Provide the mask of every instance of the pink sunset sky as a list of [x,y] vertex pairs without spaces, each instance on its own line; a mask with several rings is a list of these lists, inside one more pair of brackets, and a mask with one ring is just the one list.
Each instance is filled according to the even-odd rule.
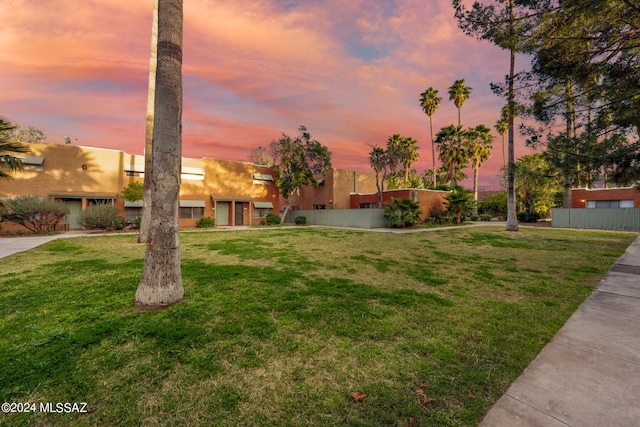
[[[490,92],[489,82],[502,82],[508,70],[508,53],[490,44],[464,35],[457,27],[450,1],[394,0],[191,0],[185,1],[183,79],[183,156],[247,160],[251,149],[279,138],[281,132],[296,136],[298,125],[305,124],[312,136],[331,149],[333,166],[369,172],[368,154],[371,145],[385,146],[388,136],[397,133],[418,139],[421,155],[414,166],[420,173],[432,165],[428,118],[418,104],[420,93],[432,85],[444,99],[433,118],[434,132],[457,121],[457,111],[446,90],[457,79],[463,78],[474,90],[462,109],[462,121],[465,127],[483,123],[493,128],[505,101]],[[67,134],[74,144],[122,150],[139,155],[143,152],[153,0],[74,0],[54,1],[12,0],[0,3],[0,13],[6,18],[0,30],[0,83],[2,91],[0,114],[24,127],[33,126],[44,131],[48,143],[63,143]],[[499,169],[502,165],[502,139],[495,131],[494,155],[480,171],[481,188],[500,189]],[[516,132],[516,158],[531,152]],[[518,68],[527,68],[526,59],[519,59]]]

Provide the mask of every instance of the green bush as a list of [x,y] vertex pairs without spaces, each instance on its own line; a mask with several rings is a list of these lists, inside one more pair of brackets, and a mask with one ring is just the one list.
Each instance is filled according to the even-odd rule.
[[268,213],[266,217],[266,224],[269,225],[275,225],[280,224],[281,221],[279,216],[275,214],[271,213]]
[[463,188],[460,186],[454,186],[451,191],[450,194],[445,197],[448,215],[454,215],[456,225],[462,223],[462,218],[467,216],[472,211],[472,192]]
[[29,230],[39,234],[55,230],[56,225],[64,219],[65,215],[69,214],[69,209],[61,202],[57,202],[46,200],[32,196],[10,198],[4,202],[6,210],[2,215],[2,220],[18,223]]
[[296,225],[306,225],[307,223],[306,217],[304,216],[297,216],[294,221]]
[[91,229],[97,229],[108,230],[117,228],[118,223],[118,219],[117,217],[120,210],[118,207],[110,204],[95,204],[90,206],[82,212],[81,220],[83,227]]
[[213,218],[209,217],[202,217],[200,218],[199,218],[195,225],[196,228],[211,228],[215,226],[215,221]]
[[506,191],[502,191],[504,192],[495,193],[488,196],[485,201],[478,202],[478,210],[480,214],[488,214],[492,217],[496,216],[505,217],[507,213],[507,195]]
[[480,221],[489,221],[494,217],[490,214],[480,214],[479,217]]
[[541,216],[538,212],[532,211],[534,212],[521,212],[517,213],[517,219],[519,222],[530,223],[534,223],[538,221],[541,217]]
[[398,227],[400,228],[411,227],[418,223],[420,218],[419,217],[422,213],[419,206],[419,202],[415,202],[410,199],[404,199],[392,198],[391,200],[385,203],[384,216],[388,219],[390,227]]
[[143,217],[139,216],[135,218],[133,222],[133,227],[136,229],[140,229],[142,218]]

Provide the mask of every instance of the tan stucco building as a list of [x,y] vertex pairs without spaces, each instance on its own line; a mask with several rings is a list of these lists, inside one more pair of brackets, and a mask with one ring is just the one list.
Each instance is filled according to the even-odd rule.
[[[94,203],[112,203],[121,208],[121,215],[130,221],[140,214],[143,202],[127,202],[117,195],[132,181],[142,182],[144,177],[144,157],[115,150],[69,145],[49,144],[29,144],[30,154],[22,158],[25,170],[12,173],[13,179],[0,181],[0,197],[34,196],[62,201],[71,210],[63,227],[72,229],[81,227],[80,217],[82,210]],[[179,225],[183,227],[192,227],[201,216],[216,218],[216,226],[250,225],[259,223],[269,211],[277,213],[280,209],[278,192],[272,168],[245,162],[226,161],[207,158],[198,159],[182,158]]]

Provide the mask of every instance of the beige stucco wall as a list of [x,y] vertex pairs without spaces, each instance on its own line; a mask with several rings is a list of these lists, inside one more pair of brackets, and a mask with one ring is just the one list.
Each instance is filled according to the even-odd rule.
[[[12,173],[13,179],[0,181],[0,197],[26,196],[31,195],[46,198],[53,196],[60,198],[65,196],[83,199],[83,208],[87,208],[87,198],[108,197],[116,197],[129,182],[136,181],[143,182],[143,177],[127,176],[126,169],[131,169],[135,165],[141,168],[144,164],[144,156],[127,154],[122,151],[70,145],[48,144],[30,144],[28,156],[44,157],[43,171],[20,171]],[[183,176],[180,192],[180,200],[199,200],[205,202],[204,216],[214,217],[214,202],[212,198],[232,201],[241,200],[246,211],[243,224],[258,223],[260,219],[251,218],[253,210],[249,201],[268,201],[274,204],[273,212],[278,212],[279,206],[278,190],[274,183],[268,185],[254,183],[254,173],[273,175],[275,180],[273,169],[246,162],[237,162],[205,158],[199,159],[183,158],[182,163],[183,168],[195,168],[204,170],[204,180],[189,180]],[[179,225],[185,227],[193,226],[197,220],[179,218]],[[124,199],[118,198],[115,202],[124,217]]]

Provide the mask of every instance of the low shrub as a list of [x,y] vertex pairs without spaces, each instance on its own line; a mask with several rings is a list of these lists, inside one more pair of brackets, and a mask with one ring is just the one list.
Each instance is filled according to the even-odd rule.
[[533,211],[535,212],[521,212],[517,213],[517,219],[519,222],[530,223],[534,223],[538,221],[541,217],[540,213]]
[[410,199],[406,199],[392,198],[391,200],[385,203],[384,215],[388,220],[390,227],[399,228],[411,227],[415,225],[419,222],[421,213],[419,202],[415,202]]
[[196,228],[210,228],[215,227],[215,221],[213,218],[209,217],[202,217],[200,218],[199,218],[195,225]]
[[296,225],[306,225],[307,223],[306,217],[304,216],[297,216],[294,221]]
[[139,216],[134,219],[133,224],[132,224],[135,229],[140,229],[141,225],[142,218],[143,217]]
[[490,214],[480,214],[479,216],[479,220],[482,221],[492,221],[490,220],[494,217]]
[[90,206],[82,212],[81,220],[84,228],[108,230],[117,228],[118,224],[118,218],[119,208],[110,204],[96,204]]
[[280,224],[281,220],[279,216],[275,214],[271,213],[268,213],[265,219],[267,225],[275,225]]
[[7,199],[4,204],[6,209],[2,214],[2,220],[14,222],[21,225],[29,230],[39,234],[55,230],[56,225],[64,219],[65,215],[69,214],[69,209],[61,202],[51,201],[32,196],[18,197]]

